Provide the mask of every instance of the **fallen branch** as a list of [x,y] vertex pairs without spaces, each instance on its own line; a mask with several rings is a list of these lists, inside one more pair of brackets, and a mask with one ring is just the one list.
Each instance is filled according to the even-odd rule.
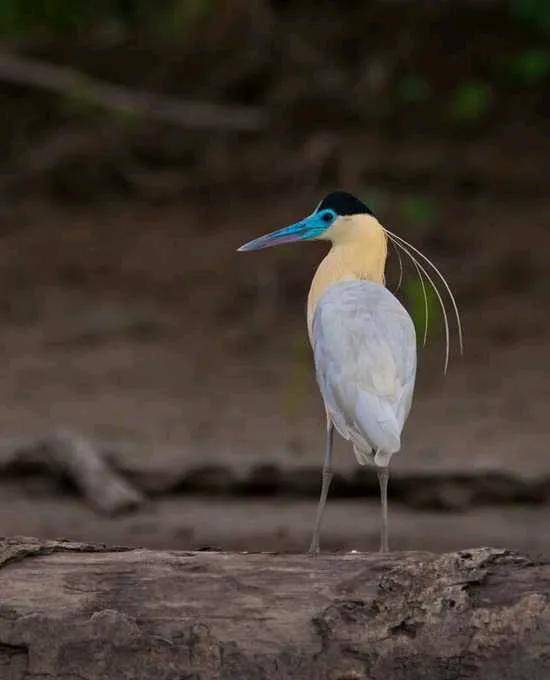
[[12,473],[16,471],[44,472],[68,479],[78,490],[89,504],[99,512],[112,515],[133,509],[143,503],[144,499],[143,495],[110,466],[104,456],[91,442],[79,435],[64,431],[36,440],[19,442],[11,446],[4,445],[4,450],[0,463],[0,470],[6,473]]
[[92,78],[72,68],[48,64],[38,60],[20,57],[5,53],[0,55],[0,80],[21,85],[35,87],[71,97],[77,97],[107,109],[175,125],[194,130],[211,130],[243,132],[257,131],[265,127],[265,117],[261,110],[252,107],[224,105],[184,100],[135,90]]
[[306,680],[470,679],[499,680],[541,680],[550,677],[550,565],[502,550],[484,548],[438,556],[427,553],[321,555],[317,558],[295,555],[159,552],[143,550],[108,549],[100,546],[29,539],[5,539],[0,545],[0,595],[0,667],[3,677],[24,680],[34,677],[116,680],[126,676],[143,680],[278,678]]
[[[297,465],[274,458],[263,458],[261,463],[232,457],[206,462],[193,450],[157,451],[145,460],[131,443],[102,441],[86,442],[88,452],[93,451],[94,460],[99,458],[104,466],[126,486],[132,489],[128,503],[125,495],[120,499],[121,510],[134,506],[134,495],[160,496],[174,494],[236,497],[288,497],[318,499],[320,471],[317,465]],[[493,469],[478,469],[473,471],[397,471],[392,475],[391,496],[393,501],[415,509],[460,510],[490,505],[513,505],[520,503],[542,505],[550,503],[550,475],[523,478],[511,471],[497,471]],[[76,465],[81,437],[67,433],[30,440],[0,440],[0,473],[9,476],[32,473],[63,474],[77,484],[68,464]],[[331,499],[379,498],[379,491],[376,477],[371,471],[351,466],[335,472],[331,490]],[[113,510],[99,508],[93,500],[97,491],[92,490],[88,501],[97,509],[108,513],[117,512],[118,503],[113,503]],[[111,485],[98,484],[100,496],[112,492]],[[66,442],[60,447],[66,452],[59,461],[60,440]],[[52,457],[51,449],[59,451]]]

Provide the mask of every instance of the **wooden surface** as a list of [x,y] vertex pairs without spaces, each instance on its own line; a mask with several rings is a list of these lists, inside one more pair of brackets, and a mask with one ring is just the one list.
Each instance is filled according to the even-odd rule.
[[90,680],[153,679],[157,680],[279,678],[350,680],[466,679],[483,678],[543,680],[550,677],[550,565],[505,551],[485,548],[441,555],[426,553],[358,554],[350,553],[319,556],[206,552],[161,552],[12,537],[0,542],[0,677],[4,680]]

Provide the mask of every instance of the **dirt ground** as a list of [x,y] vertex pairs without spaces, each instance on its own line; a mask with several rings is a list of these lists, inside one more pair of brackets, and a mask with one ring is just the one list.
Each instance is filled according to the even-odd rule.
[[[4,441],[70,427],[121,450],[127,466],[140,468],[189,469],[213,465],[230,475],[252,465],[282,471],[317,469],[321,458],[323,412],[313,377],[303,315],[307,287],[323,247],[313,243],[246,256],[234,253],[240,243],[308,213],[320,196],[312,191],[286,201],[274,196],[205,198],[159,206],[148,203],[117,203],[69,208],[29,201],[5,211],[1,230],[0,269],[3,358],[0,373],[0,424]],[[443,350],[440,333],[434,330],[428,347],[422,351],[416,398],[401,452],[394,458],[394,474],[404,479],[426,474],[480,476],[500,471],[519,481],[548,483],[550,371],[547,267],[550,242],[548,198],[541,195],[522,200],[503,191],[487,198],[443,198],[436,227],[412,229],[396,208],[404,198],[396,189],[381,219],[426,251],[447,274],[463,312],[466,354],[461,359],[454,350],[448,376],[442,376]],[[7,480],[0,495],[0,532],[179,548],[212,545],[235,549],[299,550],[306,545],[315,503],[313,498],[286,497],[284,488],[276,498],[172,495],[157,496],[139,513],[116,519],[98,517],[56,486],[25,480]],[[482,543],[549,552],[550,505],[483,504],[483,500],[452,513],[408,507],[398,499],[391,513],[396,547],[444,550]],[[332,548],[374,548],[378,513],[370,489],[368,501],[335,499],[327,519],[326,546]],[[345,443],[337,443],[336,468],[342,474],[353,474],[356,464]]]
[[[231,498],[170,495],[153,499],[147,506],[134,513],[114,518],[99,517],[77,499],[37,487],[11,483],[2,485],[2,502],[0,506],[0,521],[3,532],[15,535],[67,538],[111,545],[138,546],[168,550],[213,549],[248,551],[304,552],[309,545],[316,506],[316,500],[284,497],[274,498]],[[498,546],[548,557],[549,553],[548,524],[550,520],[549,506],[484,506],[460,512],[438,512],[427,510],[412,510],[398,503],[390,506],[390,547],[394,550],[452,551],[474,546]],[[322,546],[324,550],[348,550],[373,551],[379,548],[379,507],[372,499],[333,499],[329,503],[324,524]]]

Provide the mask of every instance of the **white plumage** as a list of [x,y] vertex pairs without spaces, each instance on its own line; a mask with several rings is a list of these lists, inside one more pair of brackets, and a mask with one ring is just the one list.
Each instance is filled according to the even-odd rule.
[[371,463],[376,466],[381,498],[381,551],[388,551],[387,491],[391,456],[400,449],[402,431],[411,407],[416,373],[416,339],[413,321],[403,306],[384,285],[388,239],[412,261],[419,278],[425,301],[426,336],[428,316],[428,303],[424,278],[429,282],[439,303],[444,321],[446,345],[445,370],[449,355],[449,325],[443,299],[434,280],[439,280],[449,295],[456,317],[460,348],[462,352],[462,330],[457,306],[449,285],[437,267],[420,251],[401,237],[382,226],[364,203],[347,192],[337,191],[327,195],[312,214],[299,222],[256,239],[241,246],[240,251],[254,250],[299,240],[327,240],[332,246],[317,269],[308,294],[307,324],[314,355],[317,380],[328,413],[321,490],[310,551],[317,554],[322,521],[332,477],[332,454],[334,429],[351,442],[359,464]]
[[312,339],[317,379],[328,415],[341,436],[351,441],[358,461],[362,464],[369,462],[381,467],[387,467],[393,453],[400,449],[401,433],[411,406],[416,372],[416,339],[414,326],[409,314],[393,294],[381,284],[365,280],[350,280],[331,285],[319,300],[313,320]]

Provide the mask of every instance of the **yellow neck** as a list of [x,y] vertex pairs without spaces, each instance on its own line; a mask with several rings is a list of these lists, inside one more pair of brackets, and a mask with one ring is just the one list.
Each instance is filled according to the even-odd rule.
[[364,279],[384,285],[384,273],[387,254],[387,237],[382,227],[376,219],[369,215],[355,215],[347,217],[341,217],[324,233],[324,238],[332,241],[332,248],[320,264],[313,279],[308,298],[308,330],[311,339],[313,315],[319,300],[328,287],[341,281]]

